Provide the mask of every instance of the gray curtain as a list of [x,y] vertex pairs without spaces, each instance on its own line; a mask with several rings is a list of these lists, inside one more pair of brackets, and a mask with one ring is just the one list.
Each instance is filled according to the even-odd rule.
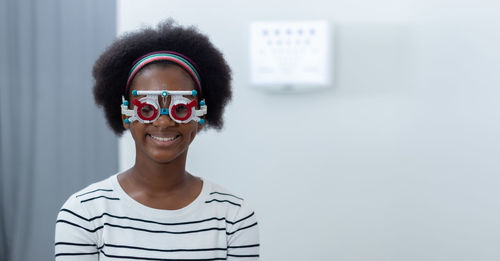
[[117,139],[105,124],[103,114],[94,104],[91,89],[92,83],[91,70],[94,60],[114,38],[116,30],[116,12],[115,1],[105,0],[43,0],[0,0],[0,202],[0,261],[54,260],[54,226],[58,210],[68,196],[86,185],[104,178],[117,171]]

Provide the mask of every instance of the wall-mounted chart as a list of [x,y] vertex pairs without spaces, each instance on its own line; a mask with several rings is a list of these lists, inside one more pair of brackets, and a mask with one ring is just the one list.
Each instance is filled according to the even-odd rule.
[[325,88],[331,85],[333,71],[331,67],[332,51],[332,41],[328,22],[324,21],[274,21],[272,22],[255,22],[250,25],[250,80],[252,85],[274,90],[297,89]]

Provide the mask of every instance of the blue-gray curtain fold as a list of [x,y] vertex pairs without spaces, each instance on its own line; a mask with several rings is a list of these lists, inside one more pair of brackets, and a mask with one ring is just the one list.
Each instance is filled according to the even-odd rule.
[[53,240],[55,220],[60,206],[69,195],[88,184],[104,178],[116,172],[118,165],[117,140],[105,123],[103,114],[94,104],[91,89],[92,85],[91,70],[93,62],[104,49],[114,38],[116,31],[116,2],[109,0],[48,0],[44,1],[30,0],[0,0],[0,193],[0,260],[11,261],[38,260],[53,260],[54,248]]

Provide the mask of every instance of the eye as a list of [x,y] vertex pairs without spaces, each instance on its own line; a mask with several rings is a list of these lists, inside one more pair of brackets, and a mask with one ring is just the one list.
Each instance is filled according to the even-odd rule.
[[182,118],[186,117],[188,113],[188,109],[186,105],[182,104],[178,104],[175,108],[174,112],[177,118]]
[[143,107],[142,105],[140,112],[142,116],[148,118],[148,117],[152,117],[154,113],[155,110],[154,109],[151,105],[147,104],[146,103]]

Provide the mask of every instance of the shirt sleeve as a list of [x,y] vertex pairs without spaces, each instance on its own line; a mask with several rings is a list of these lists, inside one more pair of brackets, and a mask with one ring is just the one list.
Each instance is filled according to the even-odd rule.
[[95,261],[99,260],[99,253],[96,233],[99,228],[96,228],[94,224],[78,198],[73,194],[65,203],[62,207],[58,215],[55,228],[55,261],[64,261],[68,260],[75,261]]
[[227,260],[231,261],[242,260],[248,261],[251,260],[259,260],[259,250],[260,246],[259,241],[259,232],[257,219],[253,210],[243,201],[240,208],[232,222],[231,221],[227,232],[228,238],[228,251]]

